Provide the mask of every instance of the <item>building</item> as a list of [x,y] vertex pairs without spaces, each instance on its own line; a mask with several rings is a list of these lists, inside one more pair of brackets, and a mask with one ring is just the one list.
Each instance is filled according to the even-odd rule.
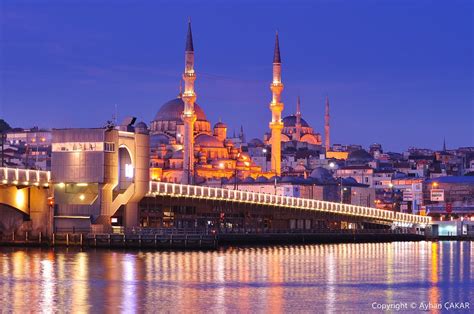
[[336,170],[336,176],[344,179],[351,178],[355,179],[358,183],[363,184],[373,187],[373,177],[374,171],[371,167],[367,166],[359,165],[353,166],[345,166],[340,168]]
[[25,129],[17,128],[6,131],[6,136],[4,142],[4,147],[3,160],[8,166],[27,169],[50,170],[51,166],[51,140],[52,136],[50,130],[35,127],[30,129]]
[[425,205],[426,213],[434,218],[434,220],[444,220],[459,219],[470,220],[474,215],[474,176],[446,176],[433,179],[427,179],[423,184],[423,204]]
[[58,233],[65,230],[69,231],[74,227],[77,231],[93,228],[94,232],[109,232],[112,222],[112,216],[120,211],[123,221],[119,222],[125,226],[136,226],[138,222],[138,201],[142,199],[149,189],[149,136],[141,123],[134,128],[132,119],[124,127],[114,128],[64,129],[56,129],[52,131],[52,180],[54,184],[54,225]]

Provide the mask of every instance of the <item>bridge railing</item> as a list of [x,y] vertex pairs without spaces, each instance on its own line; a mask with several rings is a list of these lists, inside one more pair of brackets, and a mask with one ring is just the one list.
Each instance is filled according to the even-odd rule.
[[273,206],[280,206],[308,210],[321,211],[338,214],[357,216],[382,220],[389,221],[396,223],[401,227],[407,227],[413,224],[429,224],[431,221],[431,217],[395,212],[368,207],[309,199],[278,195],[238,190],[232,190],[220,188],[179,184],[163,182],[157,182],[151,181],[149,194],[154,195],[165,195],[169,196],[197,198],[217,200],[222,200]]
[[51,175],[50,171],[35,170],[4,167],[0,167],[0,184],[25,185],[35,185],[48,186],[51,179]]

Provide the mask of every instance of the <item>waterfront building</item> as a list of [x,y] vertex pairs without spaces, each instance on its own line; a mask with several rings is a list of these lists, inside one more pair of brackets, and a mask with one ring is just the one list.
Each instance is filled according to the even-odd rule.
[[462,219],[467,220],[474,219],[474,176],[446,176],[437,178],[427,179],[423,184],[423,202],[427,214],[431,216],[436,220],[441,220]]
[[35,128],[25,129],[19,128],[11,129],[5,132],[4,145],[4,153],[3,158],[7,165],[18,168],[44,170],[50,170],[51,166],[51,142],[52,136],[50,130],[33,127]]
[[138,222],[138,203],[149,190],[149,136],[142,122],[133,127],[134,118],[127,120],[124,125],[114,128],[62,129],[53,129],[52,156],[52,179],[54,183],[54,225],[57,230],[83,229],[89,231],[92,227],[95,232],[110,232],[111,216],[119,212],[121,217],[120,223],[127,227],[137,226]]

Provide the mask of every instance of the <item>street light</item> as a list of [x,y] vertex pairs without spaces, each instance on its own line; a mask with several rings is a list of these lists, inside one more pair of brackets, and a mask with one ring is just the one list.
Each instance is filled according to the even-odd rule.
[[340,177],[340,202],[342,205],[343,201],[343,191],[347,190],[347,188],[344,188],[343,190],[343,179],[344,178]]
[[267,150],[268,149],[264,148],[262,149],[262,153],[263,153],[265,158],[264,161],[265,168],[265,172],[267,172]]
[[[226,167],[225,166],[223,162],[220,162],[218,166],[219,168],[220,169],[222,170]],[[223,177],[221,177],[221,189],[223,186]]]

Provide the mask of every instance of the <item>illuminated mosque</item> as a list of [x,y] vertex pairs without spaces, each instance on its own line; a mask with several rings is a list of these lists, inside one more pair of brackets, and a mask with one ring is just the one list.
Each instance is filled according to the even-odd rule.
[[196,101],[194,85],[197,76],[194,70],[194,50],[191,26],[189,22],[186,40],[185,57],[185,68],[182,78],[184,89],[180,91],[177,97],[163,104],[150,124],[150,153],[151,179],[179,183],[201,183],[207,180],[220,180],[224,178],[228,179],[235,177],[242,179],[250,177],[254,179],[261,177],[270,178],[276,175],[281,175],[281,144],[290,141],[299,141],[315,145],[321,145],[321,135],[315,132],[301,116],[300,103],[298,98],[296,113],[281,119],[282,108],[281,95],[284,86],[281,82],[281,64],[278,35],[276,35],[273,64],[273,78],[270,88],[272,92],[272,100],[269,106],[272,116],[270,124],[271,134],[266,135],[264,139],[265,144],[271,146],[271,167],[262,172],[262,166],[256,164],[246,150],[244,145],[237,145],[228,137],[226,124],[220,120],[212,127],[203,109]]

